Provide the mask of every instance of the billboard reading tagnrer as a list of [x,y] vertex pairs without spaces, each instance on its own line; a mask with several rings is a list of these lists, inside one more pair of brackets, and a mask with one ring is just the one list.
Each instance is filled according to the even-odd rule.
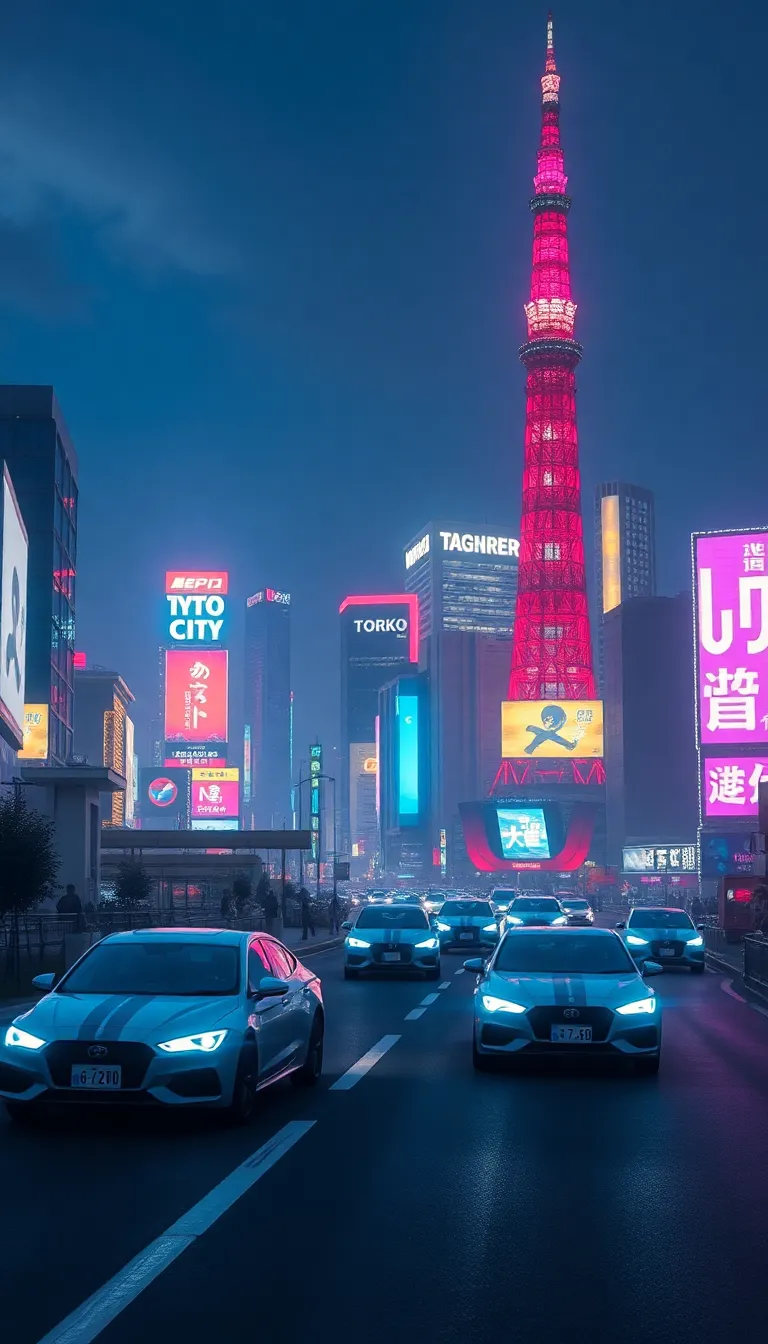
[[725,746],[735,745],[756,747],[768,742],[768,528],[757,531],[697,534],[693,540],[696,623],[698,743]]
[[3,463],[2,528],[0,606],[0,733],[16,751],[23,746],[27,604],[28,537],[7,467]]
[[502,758],[509,759],[530,757],[537,758],[584,758],[603,757],[603,702],[599,701],[542,700],[538,701],[502,701]]

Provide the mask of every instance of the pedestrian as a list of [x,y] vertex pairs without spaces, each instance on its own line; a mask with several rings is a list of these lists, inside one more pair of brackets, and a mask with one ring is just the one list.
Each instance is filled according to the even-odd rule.
[[274,927],[279,911],[279,903],[276,895],[273,889],[270,885],[263,899],[263,906],[265,914],[265,921],[266,931],[269,935],[274,933]]
[[695,894],[691,901],[690,910],[690,914],[693,921],[695,923],[701,920],[704,915],[704,909],[700,898],[698,894]]
[[341,905],[338,895],[334,890],[329,905],[329,923],[331,936],[337,935],[340,931],[340,925]]
[[225,888],[222,894],[220,912],[222,919],[230,919],[234,917],[235,911],[232,894],[229,888]]
[[64,895],[60,898],[55,908],[59,914],[69,914],[80,915],[82,912],[82,903],[74,885],[70,883],[66,887]]
[[302,886],[300,893],[301,912],[302,920],[302,941],[306,941],[310,932],[313,937],[316,933],[310,893],[305,886]]

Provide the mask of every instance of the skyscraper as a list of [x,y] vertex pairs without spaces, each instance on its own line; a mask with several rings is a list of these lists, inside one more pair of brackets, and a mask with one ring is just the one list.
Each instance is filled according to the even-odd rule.
[[576,306],[571,297],[567,220],[570,207],[559,128],[559,75],[556,69],[551,14],[548,20],[545,72],[542,78],[542,125],[534,196],[529,203],[535,218],[530,302],[525,305],[529,336],[519,353],[526,370],[526,419],[520,557],[509,696],[513,700],[538,700],[543,698],[592,699],[595,692],[585,571],[577,427],[575,371],[583,351],[574,336]]
[[49,707],[48,762],[63,765],[72,753],[74,710],[74,670],[78,497],[78,459],[52,386],[0,385],[0,459],[7,461],[29,540],[27,611],[26,702]]
[[598,485],[595,498],[595,549],[598,615],[598,673],[600,689],[604,691],[604,616],[623,602],[636,597],[652,597],[656,594],[655,526],[654,496],[649,490],[623,482],[609,482]]
[[427,523],[404,549],[405,590],[419,595],[420,638],[424,639],[438,631],[461,631],[487,635],[510,637],[517,590],[519,541],[511,535],[509,525],[438,523]]
[[266,587],[247,598],[245,620],[244,759],[243,778],[244,782],[243,813],[244,825],[248,828],[278,829],[292,826],[291,788],[290,593]]

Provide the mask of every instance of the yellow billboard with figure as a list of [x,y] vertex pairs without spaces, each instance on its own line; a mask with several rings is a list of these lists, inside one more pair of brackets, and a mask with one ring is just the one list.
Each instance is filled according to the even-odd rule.
[[523,758],[594,758],[603,756],[603,701],[552,700],[502,702],[502,755],[504,759]]
[[25,704],[24,709],[23,736],[23,745],[18,754],[20,760],[46,760],[48,755],[49,711],[49,704]]

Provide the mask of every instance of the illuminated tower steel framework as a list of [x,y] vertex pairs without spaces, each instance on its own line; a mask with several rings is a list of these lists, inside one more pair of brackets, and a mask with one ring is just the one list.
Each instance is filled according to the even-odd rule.
[[567,223],[570,205],[559,128],[559,77],[555,63],[552,16],[548,18],[545,73],[542,78],[542,126],[534,195],[529,204],[535,216],[530,302],[525,305],[529,337],[518,353],[527,371],[525,450],[520,559],[509,697],[518,701],[550,698],[591,699],[595,692],[585,572],[577,430],[575,373],[583,347],[573,338],[576,306],[571,297]]

